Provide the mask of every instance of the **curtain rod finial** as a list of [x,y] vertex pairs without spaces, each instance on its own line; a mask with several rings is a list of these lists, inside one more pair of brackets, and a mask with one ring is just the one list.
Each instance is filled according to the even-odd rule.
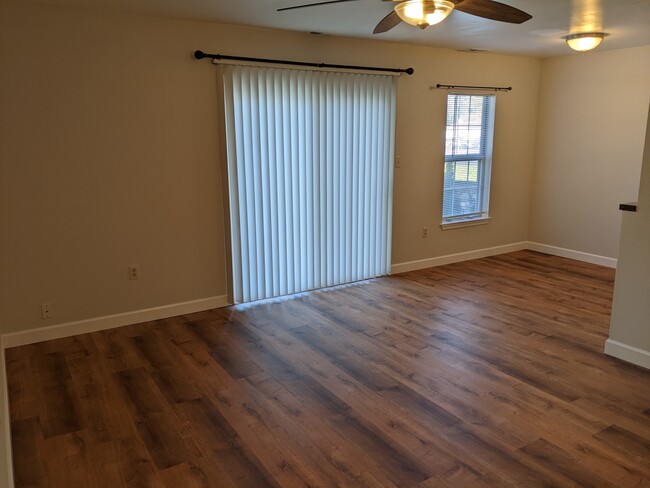
[[404,71],[409,75],[410,75],[414,74],[414,70],[411,66]]
[[202,59],[205,57],[205,53],[204,52],[200,50],[196,50],[193,54],[194,58],[198,60]]

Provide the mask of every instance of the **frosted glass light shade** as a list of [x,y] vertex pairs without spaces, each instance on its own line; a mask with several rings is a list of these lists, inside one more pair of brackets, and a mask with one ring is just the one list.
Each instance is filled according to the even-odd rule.
[[417,26],[423,29],[431,25],[437,24],[446,18],[454,8],[454,4],[450,1],[446,0],[408,0],[397,4],[394,8],[395,11],[402,20],[411,25]]
[[602,41],[606,34],[604,33],[581,33],[577,34],[572,34],[564,37],[567,43],[573,50],[584,52],[596,48]]

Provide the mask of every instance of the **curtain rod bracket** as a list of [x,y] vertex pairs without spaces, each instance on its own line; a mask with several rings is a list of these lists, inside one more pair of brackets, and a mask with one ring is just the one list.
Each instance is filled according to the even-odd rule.
[[193,54],[194,58],[198,60],[206,58],[220,60],[230,60],[254,62],[300,66],[306,66],[320,68],[329,68],[346,69],[372,71],[379,71],[397,73],[405,73],[412,76],[414,69],[410,67],[405,69],[395,68],[370,67],[366,66],[343,65],[323,63],[317,63],[293,61],[259,58],[245,57],[206,53],[200,50],[196,50]]
[[484,90],[505,91],[511,91],[513,87],[502,87],[480,86],[453,85],[439,84],[434,85],[436,86],[430,86],[430,89],[477,89]]

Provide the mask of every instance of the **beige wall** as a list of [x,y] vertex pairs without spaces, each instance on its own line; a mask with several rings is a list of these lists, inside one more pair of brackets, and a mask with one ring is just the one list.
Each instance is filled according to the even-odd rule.
[[[222,53],[343,63],[414,67],[417,75],[399,80],[396,152],[403,160],[395,175],[393,261],[397,263],[521,241],[527,237],[529,195],[534,154],[540,60],[524,57],[468,54],[447,50],[174,20],[160,19],[5,2],[0,7],[0,257],[0,321],[5,333],[226,294],[224,236],[220,183],[215,71],[208,61],[198,62],[189,56],[194,49]],[[514,86],[512,93],[499,95],[491,208],[493,219],[490,225],[442,232],[440,228],[445,92],[428,90],[435,83]],[[53,302],[54,319],[40,319],[40,302]],[[127,265],[140,264],[142,279],[127,281]],[[430,238],[420,239],[420,227],[429,226]]]
[[[5,333],[18,330],[139,309],[221,294],[225,289],[221,207],[218,166],[215,161],[216,142],[214,73],[207,67],[191,60],[187,43],[194,45],[193,24],[104,16],[44,7],[22,7],[7,3],[0,14],[0,107],[0,168],[1,282],[0,320]],[[131,262],[141,265],[142,280],[128,282],[126,269]],[[55,319],[40,320],[40,302],[52,302]]]
[[[422,50],[407,46],[396,60],[407,59],[417,69],[414,77],[400,81],[397,123],[396,155],[401,156],[401,168],[395,170],[394,205],[393,264],[523,241],[527,240],[527,229],[532,171],[534,155],[540,61],[535,59],[492,55],[478,55],[445,50]],[[483,226],[442,231],[439,226],[441,221],[442,177],[446,99],[446,91],[428,89],[437,83],[497,86],[513,86],[512,92],[498,94],[496,105],[495,133],[490,206],[491,223]],[[422,226],[428,226],[430,238],[421,240],[420,234]]]
[[[618,262],[610,334],[610,340],[620,343],[623,347],[612,347],[608,342],[608,352],[650,368],[650,164],[650,113],[648,113],[648,122],[645,139],[645,147],[637,212],[624,212],[620,240],[620,257]],[[635,354],[633,349],[631,355],[625,349],[630,347],[646,351],[643,355]]]
[[536,242],[613,258],[617,257],[621,214],[617,204],[636,200],[637,196],[650,87],[650,46],[637,48],[589,53],[544,60],[541,74],[537,150],[530,221],[530,240]]

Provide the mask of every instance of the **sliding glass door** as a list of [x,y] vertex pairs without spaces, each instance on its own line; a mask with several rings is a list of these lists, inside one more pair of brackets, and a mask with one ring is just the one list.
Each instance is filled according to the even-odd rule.
[[392,76],[228,65],[223,67],[224,100],[232,255],[232,286],[235,303],[252,301],[350,282],[388,274],[390,267],[396,78]]

